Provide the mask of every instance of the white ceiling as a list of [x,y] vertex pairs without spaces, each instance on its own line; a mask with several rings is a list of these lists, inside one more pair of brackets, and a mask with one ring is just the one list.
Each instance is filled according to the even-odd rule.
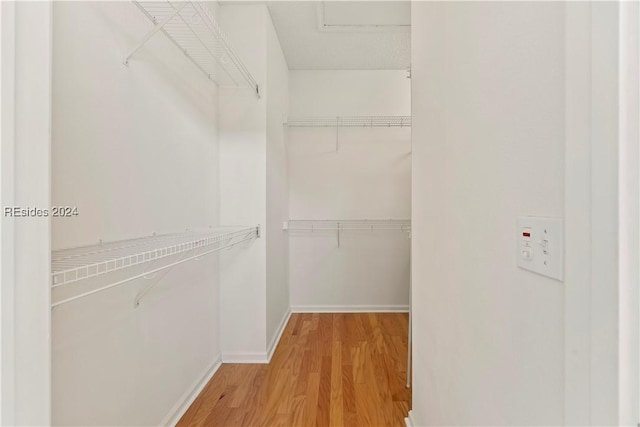
[[290,69],[407,69],[410,65],[410,1],[268,1],[267,4],[286,59]]

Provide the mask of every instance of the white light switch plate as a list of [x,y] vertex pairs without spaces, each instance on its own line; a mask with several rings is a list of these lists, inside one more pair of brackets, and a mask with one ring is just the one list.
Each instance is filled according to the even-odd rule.
[[563,232],[563,220],[559,218],[533,217],[518,217],[516,235],[516,255],[518,267],[531,271],[562,281],[563,279],[564,255]]

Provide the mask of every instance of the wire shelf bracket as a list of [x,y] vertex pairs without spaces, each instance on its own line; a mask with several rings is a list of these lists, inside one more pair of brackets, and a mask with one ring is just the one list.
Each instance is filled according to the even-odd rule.
[[128,66],[131,58],[157,33],[161,32],[175,45],[181,50],[184,54],[208,79],[221,86],[246,87],[251,89],[259,99],[261,95],[259,85],[235,52],[213,16],[203,1],[145,1],[131,0],[151,22],[155,25],[125,57],[123,63]]
[[[107,290],[141,278],[154,281],[135,297],[134,307],[138,306],[142,298],[175,266],[192,260],[199,260],[204,256],[255,239],[259,237],[259,227],[247,227],[221,228],[153,236],[75,248],[52,251],[52,291],[61,291],[74,284],[83,285],[80,292],[73,293],[69,296],[58,298],[51,305],[52,309]],[[86,280],[109,274],[121,270],[126,270],[130,273],[119,279],[89,290],[84,290]],[[129,269],[136,266],[146,266],[141,273]],[[155,276],[162,271],[166,272],[159,277]]]

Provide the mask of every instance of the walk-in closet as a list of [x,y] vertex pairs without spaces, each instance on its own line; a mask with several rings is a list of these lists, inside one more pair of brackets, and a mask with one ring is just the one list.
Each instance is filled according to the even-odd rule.
[[640,418],[640,113],[640,1],[266,1],[125,0],[121,1],[0,1],[0,425],[5,426],[386,427],[449,426],[636,426]]
[[406,2],[273,2],[126,1],[120,2],[55,2],[51,5],[52,81],[51,205],[60,207],[60,214],[51,218],[50,320],[51,324],[51,422],[55,425],[401,425],[410,408],[409,316],[411,245],[411,134],[410,5]]

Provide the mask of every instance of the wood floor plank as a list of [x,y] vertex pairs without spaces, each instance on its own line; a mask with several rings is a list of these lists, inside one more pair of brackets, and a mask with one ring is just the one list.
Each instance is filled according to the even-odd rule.
[[[196,407],[196,410],[189,419],[188,425],[195,426],[203,426],[207,417],[215,408],[227,389],[229,380],[232,378],[236,366],[226,365],[222,365],[216,374],[218,380],[214,382],[211,380],[205,389],[191,407],[190,409]],[[188,417],[189,409],[183,418]]]
[[355,415],[356,410],[355,401],[355,393],[353,379],[353,373],[351,364],[343,364],[342,368],[343,406],[343,412],[345,415],[345,425],[346,421],[347,414],[351,414]]
[[363,427],[402,426],[410,408],[411,390],[406,388],[407,338],[408,316],[402,313],[358,313],[352,314],[310,313],[291,315],[270,364],[223,364],[180,420],[178,426],[210,427],[217,426],[266,426]]
[[260,414],[267,402],[266,389],[263,385],[267,379],[268,375],[268,369],[267,365],[262,365],[260,369],[256,374],[250,388],[242,407],[244,410],[244,414],[241,425],[248,426],[259,425]]
[[212,411],[208,414],[206,416],[201,425],[209,427],[226,425],[232,408],[228,406],[233,397],[233,394],[237,386],[228,386],[221,395]]
[[352,343],[358,341],[356,320],[355,316],[351,315],[345,315],[344,322],[343,320],[344,328],[343,341]]
[[302,315],[299,313],[293,313],[288,323],[292,323],[293,325],[292,331],[292,335],[298,335],[300,330],[301,325]]
[[304,425],[304,411],[305,407],[306,395],[296,395],[292,400],[291,411],[289,419],[290,421],[290,426],[299,426]]
[[331,356],[331,343],[333,335],[333,313],[323,313],[319,315],[318,326],[317,351],[321,353],[323,357],[324,356]]
[[302,426],[316,426],[316,417],[318,406],[317,406],[320,382],[320,373],[311,373],[309,376],[305,406],[304,414],[304,418]]
[[300,374],[298,376],[295,391],[295,396],[305,395],[307,390],[308,381],[309,375],[313,372],[311,368],[312,364],[313,355],[311,350],[304,349],[302,356],[302,361],[300,370]]
[[247,365],[240,376],[239,374],[233,383],[238,386],[235,393],[234,392],[233,400],[229,403],[229,407],[234,408],[238,408],[241,406],[242,402],[246,400],[254,379],[256,375],[259,370],[259,365]]
[[331,425],[329,421],[331,398],[331,369],[332,365],[330,356],[324,356],[322,359],[322,364],[320,376],[320,382],[319,391],[317,399],[317,405],[316,426],[327,426]]
[[373,363],[373,374],[374,376],[380,404],[379,409],[381,409],[382,418],[385,425],[393,425],[393,402],[391,390],[387,375],[386,374],[386,366],[384,362],[384,353],[375,351],[371,356]]
[[332,336],[333,341],[342,341],[343,336],[342,338],[344,319],[344,313],[336,313],[333,315]]
[[366,341],[360,341],[352,347],[351,352],[351,356],[353,368],[353,380],[354,384],[363,384],[366,378],[364,373],[366,360],[366,354],[368,350]]
[[361,329],[362,337],[363,339],[367,339],[367,337],[369,337],[371,333],[371,319],[369,315],[373,313],[358,313],[357,315],[358,323]]
[[329,421],[331,426],[337,426],[341,427],[344,425],[343,410],[343,405],[342,364],[341,360],[342,356],[342,343],[339,341],[333,341],[332,347],[331,370],[330,409],[329,407],[330,414]]

